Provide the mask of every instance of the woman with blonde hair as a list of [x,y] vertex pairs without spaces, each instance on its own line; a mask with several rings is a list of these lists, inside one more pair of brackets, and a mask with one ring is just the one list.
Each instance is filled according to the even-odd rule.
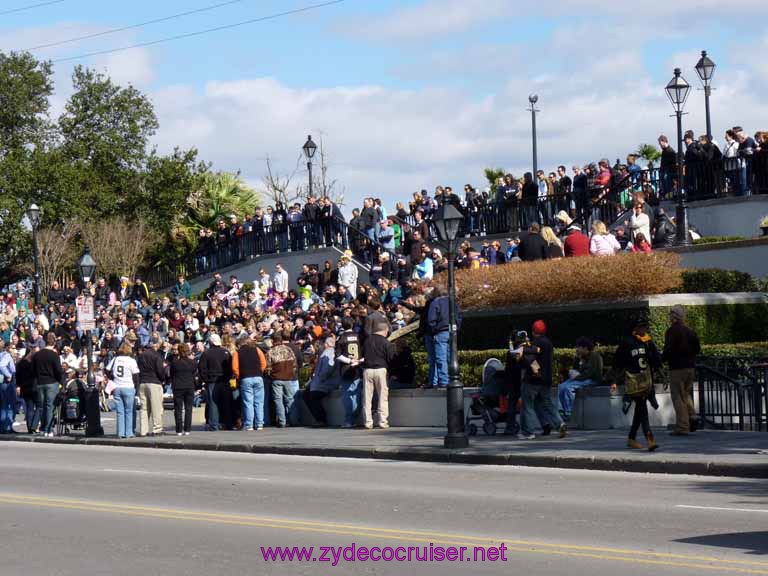
[[613,255],[620,251],[621,247],[615,237],[608,231],[606,226],[602,221],[596,220],[592,225],[590,243],[590,254],[597,256],[606,256]]
[[559,238],[558,239],[552,228],[548,226],[544,226],[541,230],[541,235],[548,245],[549,255],[549,259],[558,259],[564,257],[563,245]]

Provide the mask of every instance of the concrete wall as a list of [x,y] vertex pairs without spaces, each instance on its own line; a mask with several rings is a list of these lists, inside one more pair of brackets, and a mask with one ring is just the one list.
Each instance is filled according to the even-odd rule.
[[688,248],[676,249],[670,249],[681,255],[681,265],[687,268],[716,268],[746,272],[757,278],[763,278],[768,276],[768,238],[759,238],[759,239],[699,245]]
[[[445,390],[406,389],[408,390],[390,390],[389,403],[390,425],[397,427],[445,427],[447,416]],[[569,427],[587,430],[626,429],[630,427],[633,413],[631,408],[626,416],[622,411],[622,394],[611,394],[607,386],[578,390]],[[656,391],[660,410],[649,410],[650,422],[653,427],[665,427],[675,423],[675,415],[670,394],[660,388]],[[344,414],[340,391],[335,391],[325,399],[324,404],[328,418],[328,424],[332,426],[341,426]],[[464,393],[465,415],[470,414],[471,397],[479,391],[475,388],[465,388]],[[302,424],[313,423],[312,417],[302,401]],[[504,422],[497,424],[499,433],[504,429]],[[473,422],[482,430],[482,420],[477,420]],[[694,397],[698,411],[698,400],[696,392]],[[557,403],[553,389],[553,401]]]
[[[704,236],[739,236],[749,238],[760,234],[759,223],[763,216],[768,215],[768,194],[747,197],[710,200],[691,202],[688,206],[689,222],[696,226]],[[674,204],[665,203],[664,206],[670,215],[674,215]]]

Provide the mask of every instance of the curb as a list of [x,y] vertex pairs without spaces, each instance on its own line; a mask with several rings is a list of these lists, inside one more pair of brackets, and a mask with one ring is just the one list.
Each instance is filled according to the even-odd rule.
[[349,447],[280,446],[231,442],[225,443],[208,443],[167,439],[132,439],[122,440],[106,437],[69,437],[45,438],[19,435],[15,436],[0,436],[0,441],[51,444],[145,448],[172,450],[188,450],[335,458],[369,459],[450,464],[512,466],[565,469],[682,475],[768,479],[768,459],[763,463],[688,462],[677,460],[638,460],[619,458],[581,457],[504,453],[480,453],[464,450],[446,450],[422,448],[373,447],[369,448]]

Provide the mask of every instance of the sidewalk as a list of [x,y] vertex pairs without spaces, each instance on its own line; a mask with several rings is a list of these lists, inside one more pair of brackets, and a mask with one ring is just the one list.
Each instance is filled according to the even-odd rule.
[[[687,437],[671,437],[665,429],[655,431],[661,448],[655,452],[627,450],[625,430],[587,431],[573,430],[564,440],[555,436],[539,437],[531,441],[521,441],[500,435],[492,437],[480,435],[470,439],[470,447],[465,450],[451,451],[443,448],[444,429],[435,428],[391,428],[387,430],[287,428],[281,429],[268,427],[261,431],[247,432],[228,431],[206,432],[197,427],[189,437],[179,437],[172,433],[163,436],[119,440],[114,437],[114,421],[106,415],[104,425],[107,436],[88,439],[78,433],[68,437],[45,438],[23,434],[0,436],[0,440],[11,441],[239,452],[330,457],[364,458],[485,465],[507,465],[636,472],[768,478],[768,433],[703,430]],[[168,421],[166,430],[173,430]]]

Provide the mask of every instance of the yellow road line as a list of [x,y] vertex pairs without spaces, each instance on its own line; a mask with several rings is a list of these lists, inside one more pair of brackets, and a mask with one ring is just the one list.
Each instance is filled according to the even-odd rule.
[[[15,504],[90,512],[110,513],[131,516],[183,521],[206,522],[219,524],[279,529],[298,532],[307,532],[360,537],[385,537],[392,540],[460,546],[496,545],[503,542],[510,551],[602,560],[638,564],[750,574],[768,575],[768,563],[663,553],[572,545],[563,545],[520,540],[510,540],[421,531],[412,531],[307,521],[282,520],[270,518],[199,512],[91,501],[61,499],[8,494],[0,494],[0,504]],[[694,562],[674,562],[668,560],[690,560]],[[723,564],[734,564],[739,566],[728,566]],[[652,556],[647,558],[635,556]]]

